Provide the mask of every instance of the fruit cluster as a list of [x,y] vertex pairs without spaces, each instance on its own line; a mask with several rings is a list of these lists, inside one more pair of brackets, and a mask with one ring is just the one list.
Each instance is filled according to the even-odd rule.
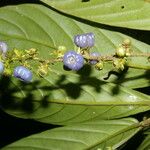
[[[66,50],[66,48],[62,46],[59,46],[59,50],[57,52],[57,58],[63,58],[59,60],[62,61],[65,67],[66,67],[69,69],[77,71],[81,69],[82,68],[84,64],[84,60],[85,60],[82,54],[85,50],[89,49],[94,46],[94,34],[92,33],[85,33],[87,34],[76,35],[74,38],[74,42],[76,45],[76,46],[80,48],[80,51],[78,52],[73,51],[75,50],[71,50],[65,53],[64,53]],[[29,58],[40,62],[39,68],[37,69],[38,73],[41,76],[45,76],[43,75],[47,74],[48,66],[50,63],[50,61],[46,60],[42,60],[37,57],[35,57],[36,51],[35,53],[34,49],[30,49],[29,51],[24,51],[26,52],[22,54],[22,53],[15,49],[13,52],[13,53],[9,62],[18,61],[22,63],[23,61],[25,63],[16,67],[13,70],[13,76],[25,82],[30,82],[32,79],[32,75],[33,77],[31,70],[28,69],[28,66],[29,65],[25,64],[27,61],[25,60],[29,59]],[[1,41],[0,44],[0,51],[1,55],[0,62],[0,74],[3,74],[5,70],[6,73],[4,74],[11,74],[6,72],[5,69],[7,65],[5,62],[8,56],[7,54],[8,48],[7,44],[5,42]],[[89,62],[92,64],[96,64],[97,60],[90,60]],[[99,54],[97,53],[91,53],[91,56],[99,56]]]
[[[32,79],[32,72],[30,70],[23,66],[19,66],[15,67],[13,72],[13,76],[21,80],[22,81],[26,82],[30,82]],[[5,65],[4,66],[5,59],[7,56],[8,47],[6,43],[1,41],[0,44],[1,61],[0,62],[0,74],[3,74],[4,73]]]
[[[83,67],[85,58],[84,55],[86,55],[90,58],[91,57],[93,57],[97,58],[101,55],[97,52],[95,52],[89,53],[89,49],[94,46],[95,41],[94,34],[92,33],[88,33],[84,34],[80,34],[75,36],[74,38],[74,42],[77,47],[79,47],[79,51],[77,52],[76,52],[72,50],[69,51],[64,54],[63,60],[64,66],[72,70],[78,71],[79,70]],[[93,65],[97,64],[98,60],[94,59],[90,59],[92,60],[89,60],[89,63]]]
[[[77,47],[77,51],[73,50],[66,51],[66,47],[62,46],[59,46],[57,50],[54,50],[52,54],[56,57],[53,59],[47,60],[39,58],[38,53],[36,49],[32,48],[28,50],[21,51],[16,49],[13,50],[8,52],[8,47],[6,43],[2,41],[0,43],[0,74],[3,74],[8,75],[13,74],[13,76],[25,82],[31,82],[33,76],[32,71],[32,67],[30,67],[30,60],[32,61],[36,61],[38,67],[37,72],[40,77],[47,75],[49,66],[54,63],[57,62],[63,62],[63,65],[70,70],[78,71],[79,70],[83,67],[85,62],[95,66],[95,68],[99,70],[103,69],[104,62],[111,61],[116,70],[123,70],[127,65],[127,57],[142,56],[150,58],[150,54],[141,53],[136,55],[131,53],[131,42],[129,39],[125,39],[121,45],[117,48],[115,53],[112,55],[103,56],[98,52],[90,52],[92,51],[90,49],[94,46],[95,42],[95,38],[94,34],[90,32],[90,33],[81,34],[74,36],[74,43]],[[11,63],[14,63],[12,62],[16,62],[20,64],[16,67],[13,67],[13,73],[10,72],[11,69],[8,69]]]
[[94,65],[96,69],[100,70],[103,69],[104,65],[104,61],[112,61],[115,68],[120,69],[118,70],[123,70],[125,65],[126,61],[125,57],[130,55],[130,44],[131,44],[129,39],[126,39],[123,44],[118,47],[115,54],[111,56],[100,56],[102,55],[98,52],[90,52],[90,47],[91,49],[94,45],[95,41],[94,34],[92,33],[88,33],[84,34],[80,34],[75,36],[74,38],[74,42],[77,47],[78,47],[78,51],[76,52],[72,50],[65,53],[63,59],[64,66],[72,70],[76,71],[80,70],[83,66],[85,61],[91,65]]

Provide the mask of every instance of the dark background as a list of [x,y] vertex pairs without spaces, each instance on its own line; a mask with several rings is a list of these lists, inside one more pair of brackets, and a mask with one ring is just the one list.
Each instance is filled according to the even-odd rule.
[[[11,116],[8,114],[6,114],[0,107],[0,148],[1,148],[6,145],[11,143],[24,137],[50,129],[57,127],[59,127],[53,125],[41,123],[33,120],[27,119],[22,119]],[[125,150],[130,149],[136,149],[145,137],[145,136],[142,131],[137,134],[130,140],[119,148],[120,149]],[[150,44],[150,42],[149,38],[150,32],[148,31],[143,31],[126,29],[121,31],[123,32],[122,33],[127,30],[129,30],[128,34],[133,37],[148,44]],[[22,3],[39,3],[39,1],[37,0],[19,0],[21,1],[13,0],[0,0],[0,6],[2,7],[6,5],[14,5]],[[144,112],[146,113],[141,113],[133,116],[131,116],[136,118],[140,121],[142,120],[143,116],[148,115],[148,117],[150,113],[148,112]],[[147,88],[135,89],[146,94],[150,95],[150,87],[145,87]],[[118,28],[114,29],[117,30],[121,30]],[[2,92],[1,90],[0,93]]]

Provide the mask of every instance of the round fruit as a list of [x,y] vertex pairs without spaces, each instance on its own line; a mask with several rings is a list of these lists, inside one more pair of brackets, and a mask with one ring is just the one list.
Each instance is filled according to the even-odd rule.
[[94,46],[94,41],[95,43],[94,38],[94,34],[92,33],[88,33],[84,34],[76,35],[74,38],[74,42],[76,45],[77,46],[83,48],[89,48]]
[[30,70],[23,66],[17,66],[14,70],[14,76],[22,81],[26,82],[30,82],[32,79],[32,72]]
[[6,43],[1,41],[0,42],[0,50],[2,53],[6,53],[8,49],[8,47]]
[[126,53],[126,51],[124,47],[121,46],[117,48],[116,51],[116,55],[119,57],[125,57]]
[[74,51],[69,51],[65,53],[63,59],[64,66],[65,66],[70,69],[73,70],[77,71],[81,69],[83,67],[84,63],[84,59],[82,55],[78,54]]
[[[91,55],[89,56],[95,57],[99,57],[101,55],[97,52],[93,52],[89,54]],[[98,61],[99,60],[90,60],[90,64],[95,65]]]
[[1,75],[4,71],[4,66],[3,62],[0,62],[0,73]]

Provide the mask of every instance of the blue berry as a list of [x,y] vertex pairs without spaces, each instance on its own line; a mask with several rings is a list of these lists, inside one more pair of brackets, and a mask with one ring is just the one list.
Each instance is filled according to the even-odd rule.
[[86,39],[86,35],[76,35],[74,38],[74,42],[76,45],[77,46],[83,48],[88,47],[88,44]]
[[4,42],[0,41],[0,51],[5,54],[7,52],[8,48],[7,44]]
[[76,35],[74,38],[74,42],[76,45],[77,46],[83,48],[89,48],[94,46],[94,42],[95,42],[94,38],[94,34],[92,33],[88,33],[84,34]]
[[30,82],[32,79],[32,72],[30,70],[23,66],[17,66],[14,70],[14,76],[22,81],[26,82]]
[[4,71],[4,66],[3,62],[0,62],[0,73],[1,75]]
[[86,34],[88,43],[88,47],[93,47],[95,42],[94,35],[93,33],[88,33]]
[[[91,55],[89,56],[98,57],[101,55],[97,52],[93,52],[89,54]],[[90,64],[94,65],[99,61],[96,60],[90,60]]]
[[69,51],[65,53],[63,59],[64,66],[65,66],[70,69],[73,70],[77,71],[81,69],[83,67],[84,63],[84,59],[82,55],[78,54],[74,51]]

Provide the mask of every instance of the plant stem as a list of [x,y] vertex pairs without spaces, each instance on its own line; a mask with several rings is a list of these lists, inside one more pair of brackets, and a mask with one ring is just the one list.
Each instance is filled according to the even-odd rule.
[[[99,57],[95,56],[90,56],[89,53],[84,53],[83,55],[84,59],[89,60],[95,60],[99,62],[100,61],[108,62],[111,61],[113,62],[115,59],[124,59],[124,57],[122,58],[120,58],[113,54],[112,55],[108,55],[98,56]],[[128,60],[127,59],[127,63],[124,65],[131,68],[139,69],[150,70],[150,64],[149,66],[147,65],[135,64],[132,62]],[[136,57],[150,57],[150,53],[131,53],[130,56],[129,56],[125,58]],[[59,58],[47,60],[47,63],[49,63],[62,62],[63,58],[61,58],[63,57]],[[37,58],[38,59],[34,59],[42,63],[46,62],[46,60]]]
[[148,66],[144,65],[146,66],[142,65],[136,64],[129,62],[127,62],[126,65],[128,67],[138,69],[150,70],[150,65]]
[[150,118],[145,118],[147,119],[143,118],[145,119],[141,122],[140,123],[141,128],[142,127],[146,127],[150,126]]
[[83,55],[84,58],[88,60],[92,60],[101,61],[113,61],[113,59],[116,58],[112,55],[106,55],[97,57],[97,56]]
[[129,57],[150,57],[150,53],[131,53]]

